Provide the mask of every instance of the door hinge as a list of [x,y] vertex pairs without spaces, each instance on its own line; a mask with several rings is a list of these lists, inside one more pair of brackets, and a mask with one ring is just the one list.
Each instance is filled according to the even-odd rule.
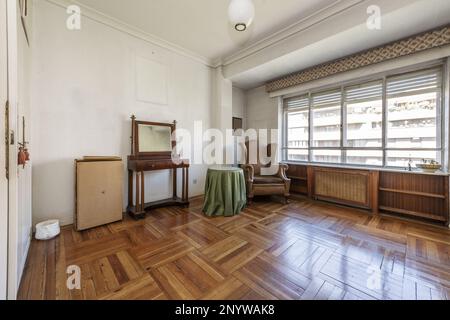
[[5,133],[4,137],[5,141],[5,171],[6,179],[10,180],[9,179],[9,150],[10,144],[9,146],[10,137],[9,118],[9,101],[6,101],[5,108]]

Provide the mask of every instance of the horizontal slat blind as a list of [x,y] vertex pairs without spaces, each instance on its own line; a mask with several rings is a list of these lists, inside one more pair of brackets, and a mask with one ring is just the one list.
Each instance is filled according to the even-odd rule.
[[309,96],[307,95],[302,95],[304,96],[299,96],[295,97],[285,100],[285,108],[288,110],[302,109],[309,108]]
[[313,94],[312,99],[312,107],[315,108],[331,106],[340,105],[341,103],[341,92],[342,91],[339,90],[335,91],[330,91],[321,93]]
[[348,87],[345,90],[345,101],[348,103],[355,103],[374,100],[382,99],[383,93],[383,86],[381,81],[373,82],[356,86]]
[[440,89],[442,84],[442,72],[436,69],[415,73],[412,73],[397,77],[388,78],[387,83],[387,93],[388,97],[392,97],[406,95],[411,95],[411,94],[436,91]]

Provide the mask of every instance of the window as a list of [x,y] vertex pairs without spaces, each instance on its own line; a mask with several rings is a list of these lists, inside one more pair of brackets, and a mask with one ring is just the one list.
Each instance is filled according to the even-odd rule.
[[[381,166],[383,163],[383,153],[381,149],[383,145],[383,81],[378,81],[350,87],[344,89],[345,126],[344,135],[344,146],[351,149],[346,151],[346,162],[350,164],[363,165],[370,165]],[[369,150],[369,148],[376,148],[380,150]]]
[[391,166],[406,166],[410,158],[414,161],[420,161],[423,159],[430,159],[441,162],[440,154],[441,144],[439,137],[441,128],[440,121],[440,97],[442,89],[441,80],[442,76],[440,72],[433,70],[424,72],[410,74],[405,76],[389,78],[387,81],[387,148],[389,149],[387,162]]
[[375,148],[382,147],[382,122],[383,118],[382,101],[382,88],[383,84],[380,80],[379,82],[366,84],[359,86],[346,88],[344,94],[344,101],[346,112],[346,134],[345,141],[347,147],[364,148],[370,147]]
[[344,86],[323,92],[313,92],[284,100],[285,113],[284,154],[285,160],[324,163],[340,163],[358,165],[406,167],[409,161],[420,162],[424,159],[442,162],[442,104],[441,100],[443,77],[442,67],[422,71],[385,77],[381,79],[349,86]]
[[292,161],[309,161],[309,96],[302,96],[297,98],[286,101],[285,104],[289,111],[286,115],[286,120],[288,134],[287,135],[288,138],[287,143],[288,147],[287,151],[287,155],[285,155],[285,159]]
[[338,90],[333,91],[313,94],[311,99],[312,125],[312,158],[314,162],[333,163],[340,163],[342,155],[341,150],[335,149],[341,147],[341,92]]

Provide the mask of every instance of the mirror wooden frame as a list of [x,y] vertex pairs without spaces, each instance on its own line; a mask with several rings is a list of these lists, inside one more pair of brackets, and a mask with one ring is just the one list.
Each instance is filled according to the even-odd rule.
[[[172,159],[172,151],[144,152],[139,152],[139,125],[148,125],[170,127],[171,129],[171,138],[176,130],[176,120],[172,123],[162,123],[158,122],[142,121],[136,120],[136,117],[134,115],[130,118],[132,119],[131,153],[133,156],[140,157],[148,157],[160,159]],[[172,150],[174,150],[176,146],[176,141],[171,139]]]

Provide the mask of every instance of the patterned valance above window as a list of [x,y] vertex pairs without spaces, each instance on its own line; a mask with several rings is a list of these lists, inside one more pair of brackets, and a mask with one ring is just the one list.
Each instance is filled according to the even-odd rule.
[[319,79],[339,73],[397,58],[434,48],[444,46],[450,44],[450,24],[431,31],[414,36],[392,43],[356,54],[327,63],[316,66],[284,77],[267,83],[266,86],[266,91],[271,92],[302,84],[310,81]]

